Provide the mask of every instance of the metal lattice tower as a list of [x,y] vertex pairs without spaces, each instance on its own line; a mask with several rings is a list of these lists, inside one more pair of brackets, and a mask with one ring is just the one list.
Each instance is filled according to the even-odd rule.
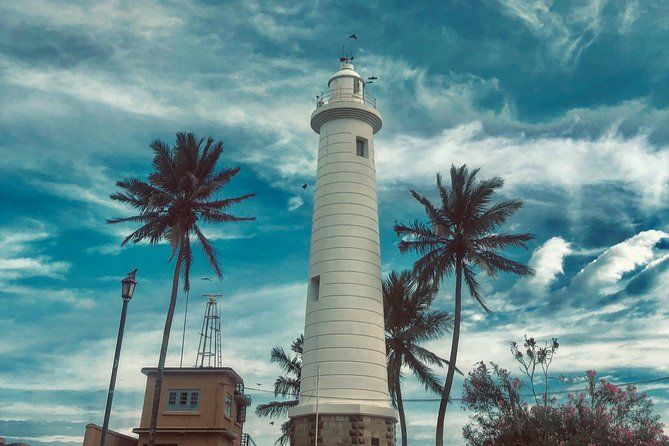
[[220,294],[206,294],[203,296],[209,299],[206,305],[196,360],[195,367],[222,367],[222,353],[221,328],[220,324],[221,318],[216,299],[223,296]]

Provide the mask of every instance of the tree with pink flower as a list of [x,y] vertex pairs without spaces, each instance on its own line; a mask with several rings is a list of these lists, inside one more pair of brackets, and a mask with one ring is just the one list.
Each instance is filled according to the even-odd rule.
[[[581,392],[567,395],[566,401],[558,403],[556,398],[550,395],[548,370],[559,345],[556,339],[541,346],[532,338],[525,338],[524,352],[513,342],[511,352],[520,365],[520,370],[526,375],[533,406],[524,401],[520,391],[525,385],[517,378],[512,377],[509,371],[491,362],[489,366],[481,362],[469,373],[464,385],[462,408],[476,412],[462,431],[468,446],[652,446],[669,446],[669,438],[664,433],[659,417],[652,414],[653,403],[645,393],[639,393],[635,386],[629,385],[622,387],[598,378],[593,369],[585,372],[587,387]],[[543,391],[538,389],[541,385],[536,382],[538,376],[542,376]]]

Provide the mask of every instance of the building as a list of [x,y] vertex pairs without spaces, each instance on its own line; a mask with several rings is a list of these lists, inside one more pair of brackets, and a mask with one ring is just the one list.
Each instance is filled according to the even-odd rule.
[[[105,446],[137,446],[137,438],[117,432],[108,430],[105,443]],[[102,433],[102,427],[91,423],[86,425],[83,446],[99,446]]]
[[[182,446],[198,445],[205,446],[242,446],[243,424],[246,418],[246,407],[251,404],[250,398],[244,394],[244,384],[242,379],[233,369],[226,367],[210,368],[165,368],[162,386],[161,405],[158,416],[156,444]],[[132,431],[139,435],[138,446],[143,446],[147,444],[154,390],[157,368],[143,368],[142,372],[148,377],[140,426]]]
[[[246,418],[246,410],[252,401],[244,392],[244,383],[242,378],[230,367],[176,368],[167,367],[164,371],[157,424],[156,445],[166,446],[246,446],[253,442],[248,435],[243,433],[243,424]],[[147,376],[146,389],[140,424],[133,432],[137,434],[139,438],[130,437],[110,430],[106,438],[106,446],[147,446],[157,368],[151,367],[140,370]],[[84,446],[99,446],[101,429],[97,426],[90,424],[86,426]]]
[[394,446],[397,415],[389,401],[387,379],[378,218],[375,169],[374,135],[381,129],[382,121],[374,99],[365,93],[365,82],[347,59],[342,59],[339,69],[329,81],[327,93],[317,99],[316,109],[311,116],[311,127],[319,135],[318,164],[313,213],[301,388],[298,405],[289,411],[293,446],[341,446],[355,444]]

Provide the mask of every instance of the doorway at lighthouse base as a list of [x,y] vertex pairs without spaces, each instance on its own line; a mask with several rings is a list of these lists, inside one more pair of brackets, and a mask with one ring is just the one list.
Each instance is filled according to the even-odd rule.
[[[318,418],[318,429],[316,429],[316,415],[310,415],[292,418],[290,426],[291,446],[345,446],[356,445],[379,446],[396,446],[395,419],[377,416],[361,415],[345,415],[321,414]],[[316,444],[316,434],[319,438]]]

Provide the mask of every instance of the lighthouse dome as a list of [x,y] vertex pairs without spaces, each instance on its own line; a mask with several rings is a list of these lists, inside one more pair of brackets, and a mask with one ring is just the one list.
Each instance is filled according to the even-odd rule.
[[335,92],[339,94],[344,94],[361,96],[357,99],[361,99],[365,84],[363,78],[354,69],[353,64],[347,61],[342,61],[340,65],[339,69],[328,82],[328,86],[331,93]]
[[332,82],[340,78],[356,78],[362,81],[362,78],[359,73],[356,72],[352,63],[345,61],[340,63],[339,69],[328,82],[328,86],[332,89]]

